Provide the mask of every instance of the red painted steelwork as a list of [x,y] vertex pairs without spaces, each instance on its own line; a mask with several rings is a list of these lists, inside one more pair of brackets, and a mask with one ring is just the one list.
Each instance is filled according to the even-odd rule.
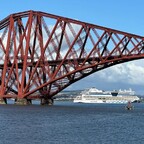
[[32,11],[24,12],[13,14],[0,21],[0,97],[11,97],[16,98],[33,97],[33,95],[39,96],[43,96],[50,98],[71,84],[99,70],[121,63],[137,59],[140,59],[144,57],[144,37],[116,30],[91,24],[42,12]]

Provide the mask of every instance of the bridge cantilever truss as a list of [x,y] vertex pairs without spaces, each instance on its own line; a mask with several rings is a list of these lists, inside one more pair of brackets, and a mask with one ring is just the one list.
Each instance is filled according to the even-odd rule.
[[42,12],[32,11],[24,12],[13,14],[0,21],[0,97],[7,97],[26,98],[38,92],[40,96],[50,98],[71,84],[97,71],[111,66],[120,63],[142,58],[144,57],[144,37],[112,29],[91,24]]

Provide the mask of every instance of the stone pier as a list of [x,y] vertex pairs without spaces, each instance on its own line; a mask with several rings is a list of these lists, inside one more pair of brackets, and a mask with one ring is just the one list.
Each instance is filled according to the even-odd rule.
[[53,105],[54,102],[52,98],[41,98],[41,105]]
[[27,105],[32,104],[32,103],[31,99],[22,98],[18,98],[15,100],[15,104],[20,105]]
[[7,104],[7,99],[5,98],[0,98],[0,104]]

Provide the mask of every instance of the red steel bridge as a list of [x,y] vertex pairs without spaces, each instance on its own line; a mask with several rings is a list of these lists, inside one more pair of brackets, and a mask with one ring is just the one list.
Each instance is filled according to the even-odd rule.
[[79,80],[93,73],[117,64],[143,58],[144,56],[144,37],[96,25],[87,23],[72,19],[37,11],[26,11],[23,12],[12,14],[0,21],[0,98],[6,102],[7,98],[13,98],[20,101],[24,98],[27,102],[34,98],[39,98],[42,100],[42,104],[52,103],[52,97],[70,85]]

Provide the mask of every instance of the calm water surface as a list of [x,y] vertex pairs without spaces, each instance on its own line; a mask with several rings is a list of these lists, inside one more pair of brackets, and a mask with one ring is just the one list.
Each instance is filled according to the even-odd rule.
[[134,110],[130,111],[124,109],[125,105],[103,104],[77,104],[70,102],[55,102],[55,106],[46,106],[34,105],[28,106],[4,105],[0,105],[0,144],[144,144],[144,104],[134,104],[135,108]]

